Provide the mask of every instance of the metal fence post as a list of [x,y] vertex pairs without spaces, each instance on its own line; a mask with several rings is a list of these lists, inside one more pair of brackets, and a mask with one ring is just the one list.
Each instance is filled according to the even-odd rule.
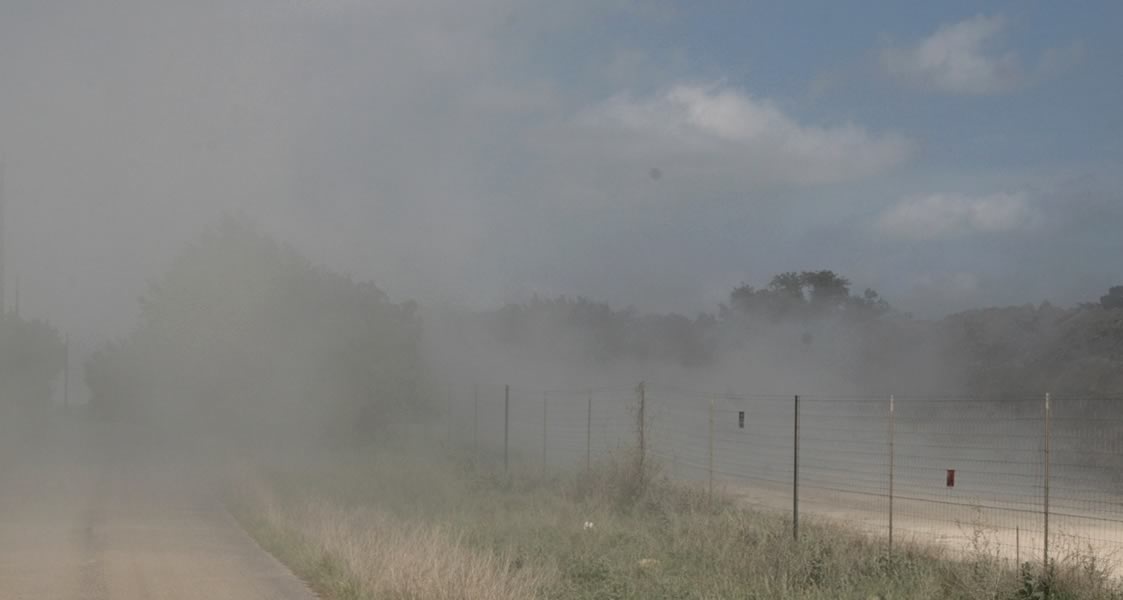
[[591,474],[591,436],[592,414],[592,402],[593,392],[589,390],[587,397],[586,450],[586,470],[587,474]]
[[479,457],[478,443],[478,439],[479,393],[479,384],[473,384],[473,456],[477,461]]
[[800,435],[800,395],[794,395],[794,425],[793,448],[793,492],[792,496],[793,500],[793,539],[798,541],[799,537],[799,457]]
[[548,456],[547,454],[548,444],[548,392],[543,392],[542,417],[542,461],[543,477],[546,473]]
[[637,388],[639,406],[637,416],[638,446],[638,474],[642,483],[644,474],[646,449],[645,428],[645,408],[646,392],[645,383],[641,381]]
[[1020,551],[1020,526],[1016,526],[1016,531],[1015,548],[1016,554],[1015,565],[1016,569],[1021,570]]
[[63,367],[64,389],[64,410],[69,411],[70,407],[70,387],[69,380],[70,368],[69,364],[70,350],[70,342],[69,333],[66,333],[64,344]]
[[895,397],[890,394],[889,403],[889,421],[888,425],[889,429],[889,481],[888,510],[889,508],[888,521],[889,528],[888,535],[888,551],[890,559],[892,559],[894,535],[894,494],[895,472]]
[[1051,418],[1050,393],[1045,393],[1044,418],[1044,495],[1043,500],[1044,522],[1043,556],[1045,573],[1047,577],[1049,566],[1049,536],[1050,514],[1050,466]]
[[708,414],[709,420],[708,443],[708,492],[711,502],[713,501],[714,473],[714,400],[711,398],[709,402]]
[[504,467],[505,473],[509,473],[509,431],[510,395],[510,386],[505,384],[504,391]]
[[454,418],[453,399],[454,397],[453,386],[450,382],[446,388],[446,444],[451,445],[453,438],[453,426]]

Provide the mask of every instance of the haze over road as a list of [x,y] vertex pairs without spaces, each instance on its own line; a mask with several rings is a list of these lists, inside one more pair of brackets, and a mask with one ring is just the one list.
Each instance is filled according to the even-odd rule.
[[0,598],[7,600],[189,600],[310,600],[314,597],[299,579],[257,546],[224,509],[213,486],[207,485],[202,469],[162,458],[118,439],[110,444],[71,443],[67,449],[38,455],[33,462],[0,460]]

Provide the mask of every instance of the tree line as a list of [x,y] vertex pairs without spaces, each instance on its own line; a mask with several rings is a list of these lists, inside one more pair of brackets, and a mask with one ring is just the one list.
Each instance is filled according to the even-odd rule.
[[[423,416],[436,386],[423,355],[421,313],[416,302],[394,302],[378,287],[316,265],[240,218],[226,218],[182,251],[141,297],[139,322],[131,332],[100,347],[85,363],[85,381],[92,394],[89,410],[98,417],[201,426],[238,435],[253,431],[312,433],[339,440],[368,438],[390,421]],[[855,378],[893,371],[900,356],[929,345],[936,350],[922,359],[960,364],[972,389],[1006,390],[1064,385],[1096,392],[1123,393],[1123,287],[1114,287],[1098,303],[1063,309],[1047,305],[970,311],[935,321],[916,321],[894,309],[872,288],[854,294],[851,281],[830,270],[777,273],[762,288],[745,283],[731,290],[725,303],[691,317],[679,314],[647,314],[579,297],[537,297],[469,315],[493,340],[523,355],[552,361],[561,349],[591,364],[646,360],[696,369],[714,365],[724,353],[781,335],[813,352],[823,336],[844,337],[846,353],[855,356]],[[0,317],[0,416],[44,414],[65,362],[65,345],[57,330],[45,321],[28,321],[9,311]]]
[[[850,280],[829,270],[777,273],[762,289],[744,283],[730,291],[728,303],[720,304],[715,312],[703,312],[691,318],[678,313],[644,314],[632,307],[620,309],[582,297],[533,298],[525,303],[512,303],[492,311],[484,311],[479,316],[501,342],[529,346],[551,346],[551,335],[561,331],[575,333],[588,360],[599,363],[608,360],[664,360],[689,368],[711,364],[719,353],[751,337],[753,326],[787,321],[807,326],[801,334],[809,335],[813,323],[829,320],[858,323],[891,314],[893,308],[875,290],[867,289],[860,295],[852,294]],[[813,343],[813,336],[809,339],[801,335],[807,344]]]
[[[394,303],[377,287],[312,264],[289,246],[275,241],[242,219],[229,217],[184,249],[141,298],[139,324],[125,336],[102,346],[87,360],[85,380],[92,394],[90,409],[98,417],[205,426],[209,431],[233,433],[254,431],[315,433],[332,439],[354,439],[376,434],[381,424],[425,413],[434,382],[422,357],[422,324],[418,305],[411,301]],[[536,347],[550,353],[550,341],[536,334],[544,329],[580,338],[579,351],[587,361],[633,360],[670,362],[694,368],[708,365],[736,331],[746,332],[756,320],[875,319],[891,310],[872,289],[853,296],[848,280],[828,270],[777,274],[766,287],[738,286],[717,312],[690,318],[676,314],[643,314],[633,308],[618,309],[583,298],[538,298],[474,314],[499,341],[532,353]]]

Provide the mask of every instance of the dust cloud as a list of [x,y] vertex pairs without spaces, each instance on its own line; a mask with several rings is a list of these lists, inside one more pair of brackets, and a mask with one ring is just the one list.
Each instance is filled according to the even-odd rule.
[[[674,476],[702,480],[700,447],[715,400],[723,411],[717,435],[762,457],[751,465],[725,464],[730,477],[779,485],[791,482],[786,438],[766,441],[791,423],[788,399],[800,394],[820,439],[807,439],[809,483],[836,490],[884,475],[881,458],[847,463],[885,441],[884,405],[894,394],[911,425],[901,450],[923,455],[900,480],[918,502],[951,502],[931,489],[947,465],[996,460],[1017,463],[1003,478],[966,467],[965,492],[1000,504],[1035,492],[1017,482],[1037,477],[1036,445],[989,448],[979,423],[998,418],[1007,440],[1038,435],[1037,397],[1051,390],[1080,400],[1123,394],[1118,287],[1097,302],[1092,292],[1113,286],[1110,261],[1083,260],[1118,246],[1117,218],[1111,178],[978,176],[980,188],[1015,181],[1019,190],[918,194],[936,175],[912,176],[922,133],[896,118],[869,124],[785,88],[768,97],[675,46],[635,50],[644,39],[588,39],[589,23],[632,23],[657,38],[676,35],[679,9],[621,1],[534,6],[512,0],[408,2],[213,0],[183,3],[5,1],[0,9],[0,238],[0,549],[7,521],[21,524],[15,543],[30,544],[27,523],[54,523],[38,558],[58,552],[92,586],[111,586],[89,558],[118,542],[96,537],[99,525],[159,506],[175,506],[213,526],[222,513],[219,486],[234,464],[260,457],[297,460],[320,451],[371,447],[419,431],[443,445],[479,443],[478,401],[484,389],[488,444],[496,444],[500,390],[514,388],[521,456],[548,451],[550,427],[591,434],[593,394],[604,404],[602,447],[631,444],[637,384],[652,394],[653,449]],[[1086,439],[1057,445],[1075,463],[1058,471],[1076,478],[1096,478],[1095,447]],[[1063,242],[1080,227],[1101,236],[1060,257],[1027,235]],[[582,446],[575,441],[551,454],[559,466],[580,463]],[[1017,305],[945,315],[952,309],[997,298]],[[1098,404],[1071,414],[1083,423],[1111,412]],[[1091,198],[1053,229],[1051,219],[1084,195]],[[1072,305],[1060,308],[1028,294],[1045,291]]]

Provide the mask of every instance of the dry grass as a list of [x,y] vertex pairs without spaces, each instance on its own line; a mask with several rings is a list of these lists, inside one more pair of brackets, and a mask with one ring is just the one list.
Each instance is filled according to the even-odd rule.
[[799,542],[793,541],[787,518],[743,509],[727,498],[710,499],[703,492],[648,473],[640,486],[628,472],[629,457],[603,463],[586,475],[556,473],[544,478],[536,468],[507,477],[488,467],[431,456],[384,452],[257,470],[265,475],[237,503],[240,516],[258,539],[332,600],[544,598],[555,600],[714,600],[719,598],[801,600],[826,599],[1097,600],[1123,599],[1123,590],[1088,554],[1072,553],[1045,575],[1037,565],[1018,571],[980,548],[952,554],[943,550],[902,544],[889,561],[883,542],[833,524],[808,519]]
[[242,484],[237,503],[243,518],[259,541],[288,564],[325,597],[340,600],[378,599],[383,600],[524,600],[536,598],[545,576],[540,570],[518,568],[507,558],[497,553],[482,553],[467,547],[459,534],[443,526],[403,520],[377,508],[344,508],[324,499],[283,502],[259,480]]

